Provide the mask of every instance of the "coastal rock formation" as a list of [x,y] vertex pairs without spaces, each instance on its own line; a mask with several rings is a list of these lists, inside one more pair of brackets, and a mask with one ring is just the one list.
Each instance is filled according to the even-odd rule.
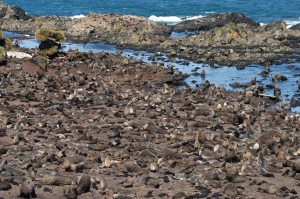
[[17,6],[9,6],[4,2],[0,2],[0,18],[6,19],[9,20],[13,19],[20,20],[25,20],[30,18],[30,16],[26,15],[25,11],[21,8]]
[[[260,26],[258,23],[240,13],[222,13],[183,22],[173,26],[157,23],[141,16],[90,13],[87,17],[72,19],[68,17],[49,16],[45,17],[24,15],[25,12],[19,8],[16,10],[2,2],[0,19],[3,29],[9,31],[26,33],[33,35],[38,28],[45,29],[49,29],[63,32],[68,40],[74,40],[82,42],[105,42],[116,45],[121,48],[127,48],[143,50],[164,52],[170,57],[179,57],[201,63],[206,63],[212,65],[245,66],[251,64],[258,64],[269,65],[275,61],[288,62],[292,60],[300,60],[297,55],[300,51],[300,32],[296,25],[288,30],[284,22],[272,22],[269,24]],[[182,33],[184,36],[176,38],[170,37],[172,31]],[[12,10],[14,14],[8,14],[8,10]]]
[[188,20],[173,26],[172,27],[172,31],[177,32],[182,32],[189,31],[196,32],[201,31],[205,31],[219,27],[222,27],[229,23],[235,23],[233,24],[243,23],[251,25],[253,27],[258,27],[259,23],[256,22],[251,19],[240,13],[220,13],[222,14],[217,14],[206,17],[202,17],[192,20]]
[[101,14],[91,13],[86,17],[72,19],[68,17],[49,16],[45,17],[37,16],[28,17],[27,15],[18,17],[13,17],[25,12],[21,9],[15,10],[14,14],[8,15],[6,11],[13,8],[3,3],[1,3],[3,13],[0,17],[3,29],[9,31],[26,33],[33,35],[37,29],[47,29],[59,31],[62,31],[69,40],[73,40],[91,42],[97,42],[101,41],[116,44],[122,46],[126,46],[130,45],[138,47],[141,46],[154,46],[163,41],[171,34],[171,27],[164,24],[159,24],[144,17],[129,15],[106,14],[102,15]]
[[[262,26],[253,26],[253,24],[241,23],[236,23],[230,22],[221,27],[215,27],[209,30],[201,30],[190,36],[179,38],[170,39],[163,43],[157,48],[161,48],[160,51],[165,51],[169,56],[180,57],[202,63],[208,63],[212,65],[216,64],[221,66],[223,65],[234,66],[243,66],[251,64],[260,64],[267,65],[280,58],[284,58],[293,57],[293,53],[300,51],[300,31],[287,29],[285,22],[275,22]],[[294,58],[299,59],[296,55]]]

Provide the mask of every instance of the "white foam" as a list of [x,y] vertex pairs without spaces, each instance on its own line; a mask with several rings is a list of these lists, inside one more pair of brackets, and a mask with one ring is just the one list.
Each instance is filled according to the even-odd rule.
[[81,14],[79,15],[75,15],[69,18],[74,19],[83,18],[87,16],[85,15]]
[[174,16],[158,16],[152,15],[148,18],[151,20],[157,22],[170,24],[174,24],[179,23],[183,21],[181,18]]
[[194,20],[199,18],[203,18],[205,16],[199,15],[198,16],[186,17],[186,20]]
[[185,17],[169,16],[159,16],[151,15],[149,18],[150,20],[161,23],[167,23],[168,25],[172,25],[180,23],[187,20],[193,20],[204,16],[198,15],[200,16],[189,16]]
[[300,16],[298,20],[287,20],[285,21],[287,25],[287,28],[289,28],[295,25],[300,23]]

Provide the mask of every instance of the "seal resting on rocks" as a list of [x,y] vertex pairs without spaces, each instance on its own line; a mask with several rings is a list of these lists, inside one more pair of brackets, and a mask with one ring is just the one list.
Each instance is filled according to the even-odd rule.
[[33,184],[32,180],[27,177],[23,177],[25,178],[22,178],[20,185],[20,197],[23,198],[37,198],[37,196],[35,192],[34,184]]
[[77,194],[80,195],[89,191],[90,189],[91,183],[91,179],[90,175],[85,174],[81,176],[77,185],[76,190]]

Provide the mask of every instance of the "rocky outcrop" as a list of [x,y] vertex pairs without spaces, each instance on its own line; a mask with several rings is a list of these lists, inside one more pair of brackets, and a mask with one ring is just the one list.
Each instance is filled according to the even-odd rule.
[[19,20],[24,19],[28,19],[31,18],[27,15],[26,15],[25,11],[21,8],[17,6],[9,6],[4,2],[0,2],[0,18],[7,19],[15,19]]
[[75,19],[71,22],[71,26],[66,30],[65,35],[70,38],[77,40],[87,40],[90,42],[97,41],[101,40],[110,43],[116,44],[119,46],[135,46],[138,48],[146,48],[150,46],[154,46],[166,40],[166,39],[171,33],[171,28],[164,24],[159,24],[148,19],[144,17],[129,15],[125,15],[107,14],[103,15],[92,13],[87,16],[87,17],[79,19]]
[[[82,42],[104,42],[116,45],[121,48],[130,48],[140,50],[144,50],[164,52],[170,57],[179,57],[201,63],[206,63],[212,65],[222,65],[243,66],[251,64],[263,64],[267,65],[282,58],[286,58],[293,57],[295,61],[300,58],[294,55],[300,52],[300,31],[295,27],[287,30],[285,23],[281,21],[272,23],[262,26],[240,13],[224,13],[188,21],[182,23],[174,26],[170,26],[152,21],[144,17],[128,15],[107,14],[103,14],[90,13],[87,17],[76,19],[71,19],[67,17],[47,16],[49,17],[30,17],[21,14],[24,12],[20,9],[15,9],[14,15],[8,15],[8,10],[14,10],[2,2],[1,23],[4,30],[27,33],[33,35],[38,28],[44,29],[59,30],[63,32],[68,40],[74,40]],[[172,31],[182,32],[191,31],[195,31],[194,33],[178,38],[170,38]],[[284,59],[283,61],[289,61],[289,59]]]
[[180,57],[202,63],[208,63],[212,65],[216,64],[221,65],[237,65],[235,66],[254,64],[269,64],[273,61],[283,57],[287,58],[291,56],[296,52],[300,52],[300,31],[287,29],[285,22],[274,22],[267,25],[256,27],[252,25],[244,23],[228,23],[221,27],[216,27],[212,29],[199,31],[194,35],[181,38],[176,38],[170,39],[160,45],[161,51],[167,52],[168,55],[174,57]]
[[235,23],[233,24],[243,23],[251,25],[253,27],[258,27],[260,23],[258,23],[242,14],[243,13],[232,12],[234,13],[225,13],[212,15],[207,17],[199,18],[192,20],[188,20],[176,25],[172,26],[172,30],[175,32],[194,31],[201,31],[210,30],[215,28],[224,26],[229,23]]
[[89,42],[105,42],[115,44],[119,46],[134,46],[137,48],[148,48],[151,46],[155,46],[164,41],[171,33],[171,27],[164,24],[159,24],[144,17],[129,15],[106,14],[102,15],[101,14],[91,13],[86,17],[73,19],[66,17],[51,16],[45,17],[38,16],[32,17],[28,17],[22,9],[16,7],[8,6],[4,3],[1,3],[0,21],[4,30],[25,33],[33,35],[37,29],[46,29],[63,31],[68,40],[74,40],[82,42],[84,41]]
[[299,23],[295,25],[289,28],[292,30],[300,30],[300,23]]

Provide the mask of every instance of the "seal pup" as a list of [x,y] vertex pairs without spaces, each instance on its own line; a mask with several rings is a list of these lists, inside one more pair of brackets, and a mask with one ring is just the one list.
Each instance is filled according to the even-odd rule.
[[23,198],[36,198],[37,196],[35,192],[34,185],[32,181],[27,177],[25,177],[21,180],[20,185],[20,197]]

